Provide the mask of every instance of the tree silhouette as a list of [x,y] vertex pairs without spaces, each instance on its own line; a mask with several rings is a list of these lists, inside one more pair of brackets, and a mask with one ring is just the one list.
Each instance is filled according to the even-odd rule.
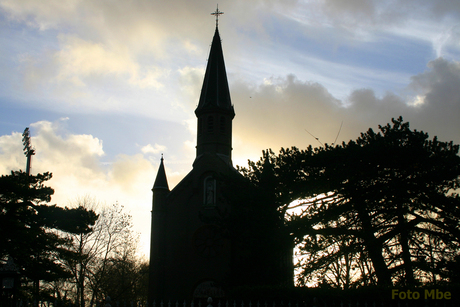
[[[312,192],[303,196],[317,197],[305,202],[306,208],[303,214],[290,223],[299,238],[306,236],[304,251],[317,247],[318,240],[325,240],[328,244],[344,235],[350,243],[331,254],[320,256],[323,260],[334,256],[339,257],[364,251],[364,256],[370,259],[379,285],[389,285],[394,282],[410,286],[427,281],[427,275],[440,273],[442,261],[455,257],[460,238],[458,234],[460,204],[456,190],[459,186],[460,160],[458,154],[459,146],[449,142],[439,142],[436,137],[430,141],[426,133],[410,130],[409,125],[399,118],[391,120],[393,125],[379,126],[380,132],[376,133],[370,129],[355,141],[333,147],[329,146],[303,152],[293,150],[296,155],[304,158],[304,176],[296,181],[305,185],[305,190],[310,190],[309,185],[313,187]],[[430,250],[437,256],[427,254],[426,245],[431,241],[437,241],[437,247],[443,246],[443,253],[439,248]]]
[[[304,259],[299,265],[301,272],[301,283],[306,284],[312,276],[342,288],[373,284],[388,286],[394,284],[412,286],[421,283],[436,283],[456,278],[451,270],[458,258],[460,207],[458,191],[460,168],[459,146],[449,142],[440,142],[436,137],[430,140],[427,133],[410,129],[409,125],[401,117],[384,126],[380,126],[377,133],[370,129],[356,140],[338,145],[300,150],[296,148],[282,149],[277,157],[270,150],[256,163],[250,161],[248,169],[240,169],[244,176],[255,185],[265,186],[266,207],[276,205],[275,211],[286,220],[284,230],[293,234]],[[296,206],[302,209],[301,213],[289,216],[288,209]],[[268,182],[262,180],[264,172],[272,180]],[[270,172],[265,171],[268,160],[270,165]]]
[[62,208],[55,205],[48,205],[54,192],[51,188],[43,184],[52,177],[50,173],[39,174],[32,176],[20,171],[14,171],[9,175],[1,175],[0,180],[0,233],[0,247],[1,259],[5,259],[9,255],[20,268],[22,276],[29,280],[34,282],[34,290],[35,300],[39,297],[39,280],[52,281],[69,276],[69,272],[62,264],[62,259],[71,258],[76,255],[69,248],[71,242],[64,237],[61,233],[84,233],[89,232],[97,217],[95,213],[80,207],[76,208]]
[[77,200],[75,203],[80,207],[97,212],[98,218],[93,227],[91,232],[71,233],[66,236],[73,242],[69,249],[78,256],[64,261],[65,266],[71,273],[72,277],[68,280],[75,285],[76,301],[79,302],[80,307],[88,306],[92,306],[97,302],[104,299],[107,295],[114,299],[121,299],[112,284],[120,283],[120,285],[126,281],[117,278],[111,273],[124,269],[129,265],[135,268],[136,264],[135,254],[137,245],[137,238],[132,229],[132,217],[128,214],[124,212],[124,208],[117,203],[110,206],[103,206],[93,199],[86,197]]

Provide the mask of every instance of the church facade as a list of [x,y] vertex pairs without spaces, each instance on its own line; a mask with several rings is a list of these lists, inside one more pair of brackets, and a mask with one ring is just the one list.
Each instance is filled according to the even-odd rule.
[[235,115],[234,108],[231,102],[219,31],[216,25],[198,106],[195,111],[197,118],[197,137],[196,156],[191,172],[171,191],[168,185],[163,157],[152,189],[153,193],[149,285],[149,300],[157,299],[186,299],[211,296],[216,297],[225,297],[225,284],[231,274],[232,246],[219,222],[229,215],[231,207],[222,195],[219,175],[229,175],[237,173],[232,164],[231,156],[232,148],[232,121]]
[[271,208],[253,188],[234,168],[232,162],[232,122],[236,114],[231,100],[220,36],[217,24],[217,17],[222,13],[217,10],[212,14],[216,16],[216,28],[212,42],[198,105],[195,111],[197,119],[197,134],[196,157],[191,171],[171,191],[168,184],[163,157],[152,189],[153,193],[148,302],[156,300],[177,300],[214,297],[218,298],[228,297],[229,290],[250,285],[293,286],[292,241],[280,229],[280,220],[274,216]]

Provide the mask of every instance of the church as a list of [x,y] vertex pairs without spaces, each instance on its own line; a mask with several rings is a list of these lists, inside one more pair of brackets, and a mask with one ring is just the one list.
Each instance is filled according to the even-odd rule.
[[228,229],[223,226],[233,207],[223,193],[223,178],[242,177],[232,165],[232,121],[235,116],[234,107],[231,100],[217,20],[221,13],[218,9],[212,14],[216,16],[216,27],[211,46],[199,102],[195,112],[197,119],[197,134],[196,157],[193,163],[193,169],[171,191],[168,185],[163,156],[152,189],[153,194],[152,213],[149,282],[149,301],[165,299],[187,299],[214,297],[226,297],[226,292],[233,273],[232,268],[237,267],[238,252],[228,234]]

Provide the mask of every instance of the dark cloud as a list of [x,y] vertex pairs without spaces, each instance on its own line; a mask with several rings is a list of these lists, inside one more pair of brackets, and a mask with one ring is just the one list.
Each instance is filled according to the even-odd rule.
[[427,64],[428,70],[418,75],[412,77],[410,87],[414,89],[418,94],[425,95],[425,103],[429,106],[439,108],[441,103],[443,107],[452,107],[460,105],[460,97],[459,93],[460,83],[460,62],[449,61],[439,57],[438,59],[431,61]]
[[[310,144],[317,147],[321,144],[316,139],[323,143],[334,143],[342,121],[343,126],[337,141],[340,142],[355,139],[369,128],[377,129],[378,125],[383,125],[400,116],[409,121],[414,129],[427,131],[432,137],[436,135],[442,140],[460,143],[460,63],[440,58],[429,63],[427,71],[412,77],[411,89],[412,96],[389,92],[380,97],[371,89],[359,89],[352,91],[345,101],[338,100],[321,84],[299,80],[293,75],[269,79],[257,86],[249,87],[243,83],[232,84],[232,95],[237,114],[235,121],[235,134],[238,139],[243,139],[242,144],[249,144],[253,147],[277,149],[292,146],[304,147]],[[420,97],[419,104],[412,103],[416,97]]]
[[419,96],[421,103],[414,108],[414,112],[417,113],[417,121],[421,121],[420,125],[426,126],[428,132],[432,131],[436,134],[450,140],[460,143],[460,63],[456,61],[449,61],[439,57],[438,59],[431,61],[427,64],[428,69],[424,72],[411,78],[410,88]]
[[232,97],[237,114],[235,121],[235,133],[237,137],[244,140],[243,144],[250,144],[261,149],[283,147],[295,145],[304,146],[310,143],[311,137],[306,130],[321,137],[327,137],[327,130],[339,127],[340,123],[335,121],[337,112],[340,108],[340,101],[336,99],[321,85],[317,83],[305,82],[298,79],[293,75],[265,80],[264,83],[252,88],[243,83],[232,84]]

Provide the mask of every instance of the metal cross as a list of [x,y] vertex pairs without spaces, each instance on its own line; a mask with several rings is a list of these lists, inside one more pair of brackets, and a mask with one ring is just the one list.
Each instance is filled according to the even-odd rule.
[[224,14],[223,12],[219,11],[218,6],[217,4],[217,8],[215,12],[211,13],[211,15],[215,15],[216,17],[216,28],[218,25],[218,21],[219,15]]

